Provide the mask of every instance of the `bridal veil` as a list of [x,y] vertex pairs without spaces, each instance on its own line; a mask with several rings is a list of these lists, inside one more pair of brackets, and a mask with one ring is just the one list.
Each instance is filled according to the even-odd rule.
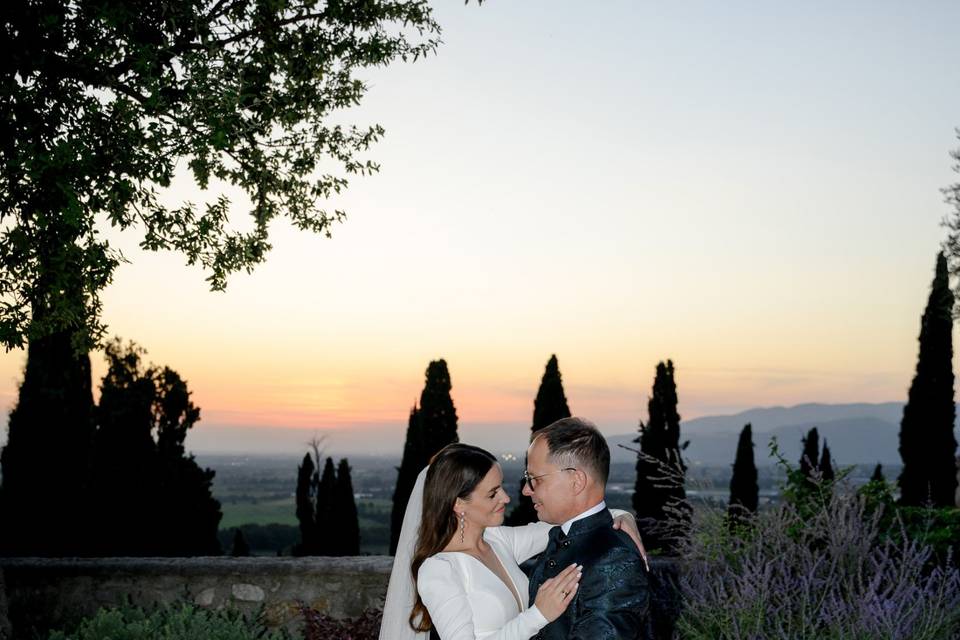
[[411,564],[417,542],[423,506],[423,490],[428,467],[422,470],[418,476],[406,507],[385,600],[379,636],[379,640],[429,640],[429,632],[415,632],[409,623],[409,617],[416,600],[416,587],[411,571]]

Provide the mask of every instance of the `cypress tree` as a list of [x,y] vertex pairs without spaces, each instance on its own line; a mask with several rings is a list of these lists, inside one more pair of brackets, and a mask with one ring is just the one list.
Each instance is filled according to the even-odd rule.
[[390,555],[395,553],[405,510],[413,487],[419,474],[433,456],[447,444],[458,442],[457,427],[457,415],[450,393],[452,387],[449,373],[445,359],[430,362],[426,372],[426,382],[420,398],[420,408],[415,407],[411,411],[403,455],[393,498],[393,506],[391,516],[391,530]]
[[[7,443],[0,454],[1,477],[0,498],[0,555],[33,555],[44,556],[83,555],[87,546],[85,523],[89,523],[87,498],[94,422],[90,359],[85,351],[78,353],[74,346],[74,332],[64,329],[46,336],[31,339],[28,346],[26,365],[16,404],[9,415]],[[70,493],[70,499],[58,499],[67,487]]]
[[316,534],[316,555],[327,556],[336,555],[334,545],[335,545],[336,529],[339,525],[336,519],[335,503],[336,481],[336,473],[332,457],[327,457],[324,468],[317,487],[315,506]]
[[296,489],[296,516],[299,523],[300,535],[300,542],[293,548],[293,554],[297,556],[315,555],[314,551],[316,531],[316,525],[314,503],[317,483],[319,482],[317,471],[309,451],[304,457],[302,462],[298,467],[298,477]]
[[410,494],[416,482],[417,476],[422,469],[426,465],[422,451],[422,432],[418,407],[414,404],[410,412],[403,454],[398,473],[396,488],[393,496],[391,516],[391,534],[389,554],[394,555],[396,550],[403,519]]
[[561,419],[572,416],[571,414],[562,384],[562,379],[557,358],[554,353],[548,361],[534,402],[533,423],[531,429],[531,436],[541,429]]
[[249,546],[240,528],[236,528],[231,552],[232,557],[246,557],[251,555]]
[[96,410],[96,424],[94,460],[92,479],[92,494],[95,498],[92,507],[91,520],[94,531],[90,552],[99,556],[135,556],[152,555],[161,539],[159,532],[155,529],[159,488],[159,462],[153,434],[153,408],[157,393],[152,371],[144,368],[141,357],[145,351],[131,343],[125,346],[120,340],[114,340],[105,345],[104,352],[109,367],[100,384],[100,400]]
[[[571,416],[563,386],[557,358],[554,353],[548,361],[534,402],[533,423],[531,429],[530,441],[538,431],[558,420]],[[530,498],[522,494],[523,480],[521,480],[517,504],[504,523],[511,526],[519,526],[538,521],[537,515]]]
[[818,469],[821,477],[824,482],[833,482],[835,478],[835,474],[832,463],[831,454],[826,439],[825,439],[819,462]]
[[806,487],[813,487],[815,484],[815,475],[814,470],[818,468],[818,463],[820,456],[819,438],[817,428],[814,426],[802,440],[803,448],[801,458],[799,462],[799,468],[803,476]]
[[344,556],[354,556],[359,555],[359,545],[360,539],[357,509],[352,485],[351,470],[347,459],[341,459],[338,465],[333,508],[333,527],[334,532],[333,555]]
[[440,359],[429,364],[426,374],[426,383],[420,397],[420,417],[423,441],[423,454],[425,459],[417,472],[422,469],[437,452],[448,444],[458,442],[458,420],[455,408],[450,394],[452,385],[446,362]]
[[939,252],[928,302],[921,320],[918,361],[901,422],[899,451],[904,464],[898,482],[901,494],[900,503],[910,506],[929,504],[939,507],[954,506],[957,486],[956,462],[954,458],[957,445],[953,432],[955,419],[952,337],[954,297],[949,287],[946,257]]
[[678,400],[672,360],[657,365],[652,394],[648,402],[648,423],[640,423],[640,436],[635,440],[640,446],[636,467],[636,482],[632,502],[643,538],[648,549],[659,549],[672,554],[680,540],[689,529],[691,510],[685,494],[685,466],[680,452],[687,445],[680,446],[680,417],[677,411]]
[[752,426],[748,422],[740,433],[730,486],[730,494],[728,512],[731,522],[739,521],[746,513],[756,513],[758,506],[758,476],[754,458],[754,445],[752,441]]
[[873,473],[870,479],[870,482],[876,482],[885,483],[885,478],[882,472],[882,466],[879,462],[875,468]]

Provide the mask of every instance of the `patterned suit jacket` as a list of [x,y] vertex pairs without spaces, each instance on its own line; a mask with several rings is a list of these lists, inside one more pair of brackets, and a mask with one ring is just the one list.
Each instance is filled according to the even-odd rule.
[[612,518],[608,510],[603,511],[573,523],[567,536],[558,525],[551,530],[548,546],[531,572],[529,583],[530,602],[534,601],[539,587],[574,562],[583,565],[583,574],[574,600],[560,617],[542,629],[535,639],[540,640],[634,640],[642,637],[649,606],[649,593],[646,569],[636,546],[626,533],[612,529]]

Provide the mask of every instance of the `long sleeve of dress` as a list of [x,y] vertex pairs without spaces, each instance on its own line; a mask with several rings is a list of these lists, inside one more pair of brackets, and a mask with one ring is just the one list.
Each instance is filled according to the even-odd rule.
[[[514,559],[518,565],[545,550],[548,542],[549,532],[554,525],[543,522],[538,522],[516,527],[503,525],[487,532],[495,531],[495,535],[499,535],[513,555]],[[608,509],[614,519],[625,514],[630,515],[629,512],[617,509]]]
[[[469,602],[462,578],[455,567],[445,559],[432,557],[425,560],[418,573],[417,588],[423,602],[429,613],[435,629],[442,640],[476,640],[476,635],[473,617],[475,613]],[[527,640],[538,633],[548,622],[534,605],[509,621],[493,635],[485,636],[485,640]],[[477,611],[476,615],[483,615],[483,611]]]

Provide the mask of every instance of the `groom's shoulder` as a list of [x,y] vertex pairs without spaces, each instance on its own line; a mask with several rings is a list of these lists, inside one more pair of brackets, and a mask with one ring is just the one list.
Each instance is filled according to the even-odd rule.
[[578,546],[584,546],[594,551],[598,560],[623,561],[637,560],[641,559],[637,546],[627,534],[610,526],[594,528],[584,533]]
[[634,559],[640,559],[639,551],[630,537],[624,532],[613,528],[613,522],[609,512],[605,511],[590,517],[579,523],[575,523],[576,529],[571,531],[575,536],[577,547],[590,550],[594,561],[609,559],[619,561]]

